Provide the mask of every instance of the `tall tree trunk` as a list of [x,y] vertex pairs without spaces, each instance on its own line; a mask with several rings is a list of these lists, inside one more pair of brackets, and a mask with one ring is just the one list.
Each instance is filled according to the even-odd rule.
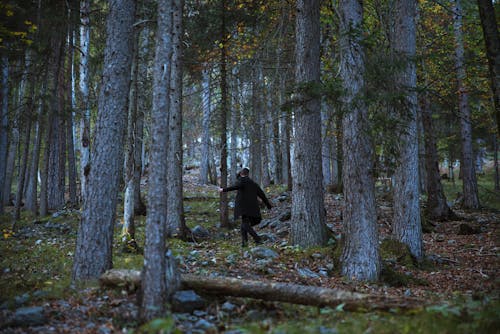
[[90,168],[90,140],[91,136],[90,129],[90,116],[91,112],[90,108],[89,93],[90,78],[89,73],[90,45],[90,21],[89,17],[90,13],[90,0],[81,0],[80,17],[81,24],[80,29],[80,68],[79,85],[81,97],[80,101],[83,114],[81,115],[80,128],[80,167],[81,201],[84,202],[86,195],[88,179]]
[[495,12],[492,0],[477,0],[484,37],[489,67],[491,88],[492,90],[495,109],[498,136],[500,136],[500,39]]
[[210,71],[206,62],[203,67],[202,74],[202,104],[203,108],[202,127],[202,134],[200,172],[200,184],[208,184],[209,165],[210,153],[210,140],[211,106]]
[[1,85],[0,94],[0,214],[4,214],[4,208],[5,198],[9,196],[5,189],[6,172],[7,164],[6,165],[8,150],[8,129],[9,129],[8,112],[9,79],[9,61],[8,57],[4,52],[0,56]]
[[[69,195],[68,202],[71,207],[78,207],[77,186],[77,171],[74,138],[74,129],[75,129],[73,116],[74,110],[73,68],[74,60],[74,30],[73,21],[69,21],[68,38],[68,54],[66,58],[67,59],[66,78],[65,105],[67,106],[65,115],[66,123],[66,135],[67,157],[68,179],[68,189]],[[71,8],[70,11],[69,15],[71,15]]]
[[499,171],[498,152],[498,139],[496,135],[495,134],[493,139],[494,147],[494,178],[495,190],[500,190],[500,175]]
[[250,141],[249,158],[249,162],[252,179],[259,184],[261,184],[262,178],[262,147],[261,140],[262,142],[261,129],[262,120],[261,109],[261,102],[260,98],[262,93],[261,86],[259,79],[258,71],[255,67],[252,74],[251,93],[251,105],[252,103],[249,140]]
[[[221,20],[220,31],[221,35],[220,60],[220,89],[221,93],[220,112],[220,143],[221,147],[220,158],[220,187],[225,188],[227,187],[227,158],[228,154],[227,149],[227,126],[228,102],[227,73],[227,53],[226,10],[226,0],[221,0]],[[220,217],[221,227],[228,228],[231,226],[228,216],[228,196],[227,192],[220,192]]]
[[27,189],[26,194],[26,209],[32,212],[33,216],[37,214],[37,201],[38,175],[41,146],[41,142],[43,130],[42,124],[44,105],[44,98],[46,91],[46,81],[43,79],[42,84],[41,93],[38,99],[37,111],[36,116],[32,154],[32,158],[30,163]]
[[133,38],[133,26],[135,15],[135,1],[131,0],[110,1],[110,8],[107,20],[107,33],[106,46],[104,52],[104,67],[102,83],[98,104],[99,110],[96,126],[95,142],[92,149],[91,166],[88,181],[88,191],[83,205],[82,216],[78,232],[72,276],[73,281],[78,281],[96,278],[106,270],[112,267],[112,249],[113,235],[120,179],[122,175],[123,161],[123,145],[124,131],[126,124],[126,114],[122,111],[127,110],[130,85],[130,78]]
[[352,280],[377,280],[379,276],[381,265],[378,246],[378,238],[373,171],[373,148],[369,137],[368,110],[363,101],[362,94],[364,87],[364,65],[360,31],[363,18],[363,9],[361,3],[356,0],[342,0],[339,5],[340,11],[341,37],[340,41],[341,53],[341,77],[345,85],[346,94],[344,98],[345,110],[349,111],[343,117],[342,125],[343,129],[342,145],[343,149],[343,185],[345,202],[343,215],[344,221],[344,245],[341,257],[341,274]]
[[427,196],[426,209],[428,218],[435,220],[447,220],[453,218],[454,214],[448,205],[441,182],[441,176],[439,170],[439,160],[436,141],[432,121],[432,113],[430,103],[427,95],[424,95],[424,99],[422,111],[422,120],[424,132],[425,144],[425,150],[426,174],[427,178],[426,187]]
[[320,0],[298,0],[297,5],[296,30],[296,65],[295,80],[298,87],[299,105],[294,111],[295,119],[294,163],[292,167],[293,178],[290,240],[292,244],[307,247],[326,245],[329,236],[326,221],[322,180],[321,135],[321,102],[319,97],[306,92],[316,90],[320,80]]
[[41,170],[40,189],[40,202],[39,206],[40,216],[44,217],[44,216],[48,215],[48,174],[49,166],[50,146],[48,143],[51,136],[51,129],[50,125],[51,119],[51,113],[50,110],[44,118],[42,115],[42,128],[47,129],[43,136],[43,141],[45,144],[43,152],[43,165]]
[[167,206],[168,178],[166,163],[168,156],[168,116],[170,105],[171,64],[172,46],[172,0],[158,0],[158,23],[156,39],[156,50],[154,64],[153,100],[151,133],[152,138],[150,155],[151,154],[147,208],[146,229],[146,239],[144,253],[144,266],[142,274],[142,297],[139,303],[140,307],[140,317],[142,321],[146,321],[163,316],[166,310],[166,272],[167,264],[165,255],[166,247],[165,241],[167,218]]
[[[30,118],[25,126],[24,145],[19,172],[17,189],[15,207],[15,211],[14,218],[17,222],[21,217],[20,210],[22,205],[23,199],[23,191],[26,180],[25,176],[28,164],[29,147],[31,131],[31,120]],[[32,112],[31,107],[30,106],[25,110],[29,116]]]
[[463,179],[463,207],[467,209],[476,209],[480,206],[477,186],[477,182],[474,165],[472,142],[472,135],[471,112],[468,103],[468,94],[465,82],[466,74],[464,59],[464,49],[462,27],[462,18],[463,16],[461,4],[461,0],[454,0],[454,23],[455,47],[458,99],[461,131],[462,151],[462,159],[460,167]]
[[323,181],[324,189],[333,184],[332,175],[332,166],[332,146],[331,123],[331,117],[327,111],[328,106],[325,103],[321,112],[321,123],[322,145],[321,151],[322,159]]
[[416,0],[397,0],[396,6],[394,38],[392,42],[396,57],[405,63],[406,67],[397,74],[396,81],[399,87],[405,92],[404,110],[400,111],[402,119],[406,120],[404,127],[399,135],[399,153],[397,165],[394,175],[394,199],[393,234],[395,239],[407,245],[412,255],[419,261],[423,260],[422,232],[421,225],[419,192],[419,162],[417,118],[416,68],[415,64],[416,46],[416,18],[417,4]]
[[182,95],[183,91],[182,86],[183,71],[182,54],[183,50],[182,46],[183,24],[182,20],[183,14],[184,0],[173,0],[173,19],[172,42],[173,46],[170,91],[171,97],[170,101],[169,124],[169,135],[167,165],[169,185],[167,194],[168,200],[167,235],[177,234],[182,239],[187,240],[190,234],[185,222],[183,202],[183,156],[182,133],[182,122],[183,118],[182,109]]

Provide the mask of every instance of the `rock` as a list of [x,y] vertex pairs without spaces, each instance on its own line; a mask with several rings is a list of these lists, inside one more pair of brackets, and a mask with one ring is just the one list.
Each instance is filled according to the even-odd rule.
[[307,268],[297,268],[297,270],[300,276],[307,278],[319,278],[320,276],[318,274]]
[[268,248],[262,247],[255,247],[250,250],[251,254],[255,257],[261,259],[274,259],[280,256],[279,255],[279,254],[272,250]]
[[237,307],[233,304],[227,301],[221,306],[222,311],[229,313],[232,313]]
[[208,321],[204,319],[200,319],[194,324],[194,328],[202,330],[205,333],[218,333],[217,328],[215,325]]
[[199,225],[197,225],[192,229],[192,233],[193,237],[197,240],[206,240],[210,238],[210,234],[208,230],[203,227]]
[[263,241],[267,241],[274,242],[276,241],[276,237],[272,234],[268,233],[264,233],[260,234],[260,236]]
[[445,240],[445,236],[442,234],[438,234],[435,239],[437,242],[443,242]]
[[16,310],[14,314],[12,322],[12,326],[23,326],[27,327],[32,326],[37,326],[45,324],[47,322],[47,318],[45,316],[43,307],[24,307]]
[[285,238],[289,235],[289,231],[285,229],[281,230],[276,232],[277,237],[281,238]]
[[206,303],[204,299],[202,298],[192,290],[185,290],[183,291],[178,291],[173,295],[172,300],[172,311],[180,313],[191,313],[195,310],[204,308]]

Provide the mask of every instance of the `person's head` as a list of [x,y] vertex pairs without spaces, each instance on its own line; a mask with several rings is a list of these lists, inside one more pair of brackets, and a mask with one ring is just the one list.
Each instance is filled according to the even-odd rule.
[[245,168],[242,168],[238,174],[242,177],[245,177],[249,175],[249,169],[247,167],[243,167]]

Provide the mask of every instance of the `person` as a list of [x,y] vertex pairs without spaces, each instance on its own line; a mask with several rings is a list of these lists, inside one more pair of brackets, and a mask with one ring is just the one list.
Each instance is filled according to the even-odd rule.
[[218,188],[219,192],[227,192],[237,190],[234,213],[235,221],[241,216],[241,226],[240,226],[242,242],[242,247],[246,247],[248,244],[248,234],[250,234],[254,240],[256,244],[262,244],[262,239],[255,231],[252,226],[258,224],[262,219],[258,199],[259,197],[270,210],[272,206],[265,194],[258,184],[253,181],[249,176],[249,169],[245,167],[238,172],[237,176],[237,180],[235,184],[226,188]]

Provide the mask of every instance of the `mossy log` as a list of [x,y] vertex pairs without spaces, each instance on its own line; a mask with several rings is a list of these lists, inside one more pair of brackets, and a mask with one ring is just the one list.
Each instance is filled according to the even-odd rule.
[[[404,310],[418,308],[423,305],[423,301],[413,298],[402,298],[383,296],[376,296],[342,290],[288,283],[261,281],[223,277],[210,278],[205,276],[182,274],[181,279],[181,288],[194,290],[201,294],[205,294],[252,298],[270,301],[286,302],[296,304],[324,307],[336,307],[342,304],[342,309],[352,311],[360,311],[400,309]],[[100,283],[104,286],[115,287],[119,286],[136,288],[140,286],[141,274],[136,270],[130,270],[112,269],[103,274],[100,279]]]

